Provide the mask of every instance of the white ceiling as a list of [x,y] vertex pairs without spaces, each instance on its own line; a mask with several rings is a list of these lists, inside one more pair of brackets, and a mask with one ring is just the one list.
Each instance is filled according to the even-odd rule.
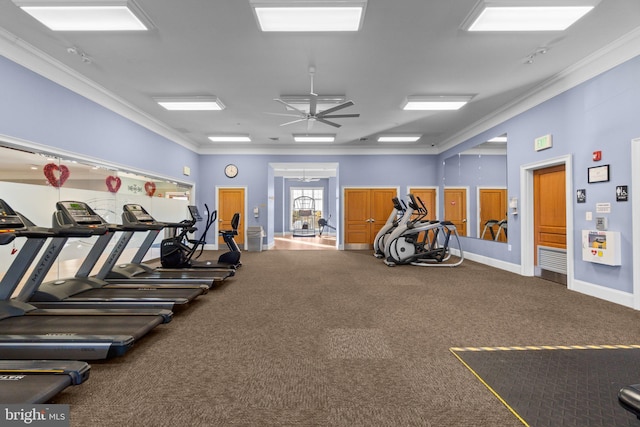
[[[369,0],[362,30],[356,33],[323,34],[260,33],[247,0],[136,0],[156,26],[150,32],[108,33],[54,33],[17,8],[10,0],[0,1],[0,45],[0,53],[16,61],[16,49],[35,54],[99,91],[114,95],[109,102],[123,101],[128,116],[161,130],[165,136],[200,153],[235,152],[268,152],[295,153],[302,146],[293,142],[292,133],[307,133],[306,123],[280,127],[288,119],[264,113],[285,113],[284,108],[272,99],[287,95],[306,95],[309,91],[309,66],[315,66],[314,90],[321,95],[344,95],[356,104],[340,113],[360,113],[360,118],[336,119],[343,127],[336,129],[316,122],[311,132],[338,134],[336,143],[311,146],[322,154],[337,150],[364,152],[385,148],[374,140],[381,133],[424,133],[419,143],[391,146],[390,150],[400,152],[438,152],[465,132],[515,100],[548,83],[569,68],[631,34],[637,34],[640,23],[640,0],[604,0],[590,13],[564,32],[528,33],[468,33],[458,28],[475,4],[477,0]],[[422,94],[474,94],[474,100],[457,112],[402,112],[400,106],[406,96]],[[228,108],[220,112],[168,112],[155,103],[152,96],[216,94]],[[213,133],[251,134],[252,144],[211,143],[206,137]],[[92,60],[84,63],[79,55],[67,53],[72,46]],[[532,64],[526,64],[527,57],[545,47],[546,53],[536,55]],[[2,45],[13,47],[3,52]]]

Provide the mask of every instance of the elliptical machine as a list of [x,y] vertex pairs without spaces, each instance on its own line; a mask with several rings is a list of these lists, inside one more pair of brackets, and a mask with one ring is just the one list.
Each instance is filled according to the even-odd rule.
[[[464,255],[457,230],[454,224],[448,221],[426,220],[427,210],[422,201],[410,194],[409,207],[417,210],[417,217],[397,227],[391,234],[385,247],[385,264],[392,266],[403,264],[409,264],[417,266],[427,266],[454,267],[460,265],[464,259]],[[456,262],[446,263],[452,257],[451,243],[454,243],[458,258]]]
[[407,208],[406,204],[397,197],[393,197],[392,201],[394,209],[393,209],[386,222],[379,231],[376,236],[373,243],[374,255],[377,258],[384,258],[385,240],[398,225],[410,218],[410,215],[405,215]]
[[[205,205],[207,216],[204,229],[199,239],[195,240],[188,238],[188,233],[194,233],[197,229],[194,224],[204,221],[196,206],[190,205],[188,207],[191,219],[182,221],[179,223],[171,224],[172,228],[176,228],[176,235],[165,239],[161,242],[161,264],[164,269],[187,269],[191,268],[200,269],[222,269],[237,268],[240,264],[239,249],[233,240],[233,235],[237,235],[237,222],[234,229],[223,233],[231,233],[229,236],[223,237],[230,251],[235,251],[230,247],[234,245],[238,253],[230,255],[227,253],[223,254],[219,257],[217,262],[197,260],[203,253],[206,242],[206,235],[210,228],[215,222],[217,218],[217,211],[211,212],[206,204]],[[231,245],[228,240],[233,241]],[[232,233],[235,230],[235,234]]]

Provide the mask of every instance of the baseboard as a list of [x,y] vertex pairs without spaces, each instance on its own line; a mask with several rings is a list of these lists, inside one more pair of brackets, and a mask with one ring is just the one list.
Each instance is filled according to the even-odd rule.
[[634,298],[632,293],[625,292],[574,279],[571,288],[569,289],[577,292],[604,300],[631,308],[634,306]]
[[[497,268],[517,274],[521,275],[522,273],[520,265],[498,260],[481,255],[476,254],[465,251],[464,254],[465,258],[482,264]],[[451,252],[455,255],[460,254],[453,250]]]

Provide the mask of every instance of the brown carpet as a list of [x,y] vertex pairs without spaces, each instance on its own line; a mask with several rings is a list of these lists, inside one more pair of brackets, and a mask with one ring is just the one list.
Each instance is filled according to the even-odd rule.
[[67,389],[54,403],[71,404],[71,426],[460,426],[519,426],[523,425],[450,352],[449,347],[605,344],[639,344],[638,312],[573,292],[560,285],[535,278],[527,278],[467,261],[458,268],[387,267],[367,251],[269,251],[243,253],[243,266],[232,280],[195,301],[189,309],[177,314],[173,322],[157,328],[124,357],[92,364],[91,378],[83,385]]

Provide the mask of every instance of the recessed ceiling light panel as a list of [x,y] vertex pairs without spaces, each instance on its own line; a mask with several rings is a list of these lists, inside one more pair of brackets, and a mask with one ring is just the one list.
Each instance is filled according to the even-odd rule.
[[367,0],[337,0],[318,1],[296,0],[250,0],[251,7],[254,12],[260,29],[266,32],[322,32],[357,31],[361,28]]
[[318,143],[324,142],[325,143],[330,143],[335,142],[335,135],[329,134],[294,134],[293,136],[295,142]]
[[425,111],[455,110],[459,109],[471,100],[472,96],[468,95],[462,96],[419,96],[408,96],[402,106],[402,110],[427,110]]
[[562,31],[566,29],[594,8],[601,0],[481,0],[462,24],[462,28],[469,31]]
[[212,135],[207,138],[213,142],[251,142],[251,140],[250,136],[246,135]]
[[410,135],[406,134],[404,135],[382,135],[377,138],[378,142],[401,143],[406,142],[415,142],[419,140],[422,136],[421,134],[414,134]]
[[81,1],[75,0],[12,0],[17,6],[53,31],[145,31],[152,27],[151,22],[133,0],[87,0]]
[[196,96],[194,97],[172,97],[154,98],[155,101],[165,109],[173,111],[219,111],[225,108],[224,104],[216,97],[200,96]]

